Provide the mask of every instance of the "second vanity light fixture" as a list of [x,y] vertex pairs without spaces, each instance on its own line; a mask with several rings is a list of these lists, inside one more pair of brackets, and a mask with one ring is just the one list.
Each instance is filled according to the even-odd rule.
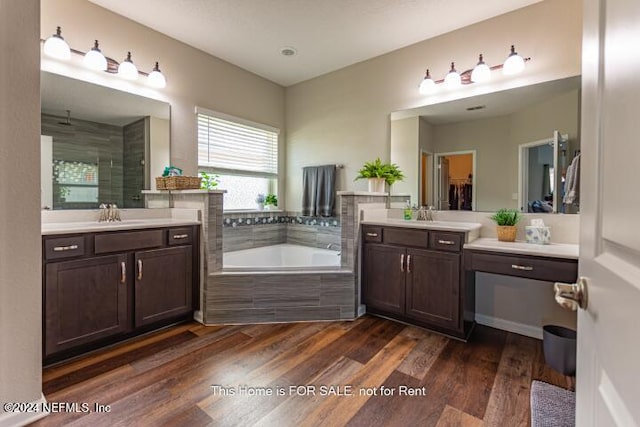
[[490,80],[492,71],[502,69],[504,75],[513,75],[522,72],[525,67],[525,62],[532,58],[524,58],[515,51],[515,46],[511,45],[510,53],[505,62],[491,67],[485,63],[482,53],[480,54],[478,62],[473,69],[469,69],[461,73],[456,70],[454,61],[451,65],[449,72],[443,79],[433,81],[428,68],[419,88],[420,93],[424,95],[430,94],[434,92],[437,84],[442,84],[448,88],[456,88],[466,84],[477,83],[483,83]]
[[61,27],[58,26],[56,32],[44,42],[43,51],[48,56],[60,60],[69,60],[72,53],[83,56],[83,64],[88,68],[97,71],[103,71],[111,74],[115,74],[127,80],[137,80],[139,75],[145,76],[149,86],[160,89],[166,87],[166,80],[164,76],[160,71],[158,62],[155,62],[155,66],[150,73],[139,71],[133,62],[131,56],[131,52],[128,52],[126,58],[120,63],[112,59],[105,56],[100,49],[98,40],[95,40],[93,47],[87,53],[71,48],[61,35]]

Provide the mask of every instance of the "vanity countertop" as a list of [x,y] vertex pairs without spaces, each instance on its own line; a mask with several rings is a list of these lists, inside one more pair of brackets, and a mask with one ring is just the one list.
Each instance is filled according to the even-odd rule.
[[542,256],[546,257],[570,259],[578,259],[579,255],[579,244],[554,243],[543,245],[526,243],[522,241],[510,242],[503,242],[493,238],[482,237],[464,245],[464,249],[472,249],[525,255]]
[[366,225],[375,225],[399,227],[437,230],[459,232],[478,232],[483,225],[479,223],[448,221],[427,221],[407,220],[391,218],[381,218],[379,219],[374,219],[361,221],[361,224]]
[[42,235],[68,234],[77,233],[83,233],[141,229],[165,227],[185,226],[201,224],[198,220],[169,218],[155,218],[153,219],[139,219],[123,220],[120,222],[105,222],[89,221],[67,222],[56,222],[42,223]]

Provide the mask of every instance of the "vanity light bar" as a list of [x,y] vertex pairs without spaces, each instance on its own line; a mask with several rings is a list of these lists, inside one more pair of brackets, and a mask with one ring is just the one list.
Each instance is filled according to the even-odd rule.
[[[93,48],[89,52],[84,52],[70,47],[61,35],[61,28],[57,27],[56,33],[46,40],[39,40],[45,45],[43,50],[46,55],[59,60],[69,60],[72,53],[83,57],[85,62],[95,63],[91,61],[87,61],[88,54],[102,56],[106,61],[106,67],[100,67],[99,71],[103,71],[110,74],[114,74],[128,80],[135,80],[138,74],[147,78],[147,84],[155,88],[163,88],[167,85],[164,75],[160,72],[158,62],[155,62],[154,67],[151,72],[147,73],[139,70],[134,66],[131,57],[131,52],[128,53],[122,64],[115,60],[102,54],[98,46],[98,40],[96,40]],[[89,67],[97,70],[99,67]]]
[[488,66],[484,61],[483,54],[480,54],[478,62],[474,68],[466,70],[459,74],[455,68],[455,63],[451,61],[451,67],[446,77],[438,80],[433,80],[430,74],[430,70],[427,69],[424,77],[419,87],[420,93],[424,95],[435,92],[436,84],[442,84],[447,87],[453,88],[474,83],[482,83],[488,81],[493,71],[502,69],[505,75],[511,75],[516,74],[524,70],[525,62],[531,61],[531,57],[523,58],[515,51],[515,46],[511,44],[510,53],[504,63],[492,66]]

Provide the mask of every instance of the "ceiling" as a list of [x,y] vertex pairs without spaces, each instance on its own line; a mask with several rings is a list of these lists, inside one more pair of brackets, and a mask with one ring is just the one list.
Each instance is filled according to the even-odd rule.
[[[89,0],[96,4],[286,87],[312,78],[469,25],[537,2],[542,0],[291,0]],[[283,56],[279,51],[284,47],[294,47],[297,51],[296,56]]]

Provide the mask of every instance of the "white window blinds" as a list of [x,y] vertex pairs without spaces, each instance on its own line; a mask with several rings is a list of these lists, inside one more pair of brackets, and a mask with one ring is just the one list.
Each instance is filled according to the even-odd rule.
[[276,177],[278,169],[278,130],[261,125],[251,123],[212,112],[197,110],[198,144],[198,166],[209,168],[221,173],[226,173],[270,177]]

